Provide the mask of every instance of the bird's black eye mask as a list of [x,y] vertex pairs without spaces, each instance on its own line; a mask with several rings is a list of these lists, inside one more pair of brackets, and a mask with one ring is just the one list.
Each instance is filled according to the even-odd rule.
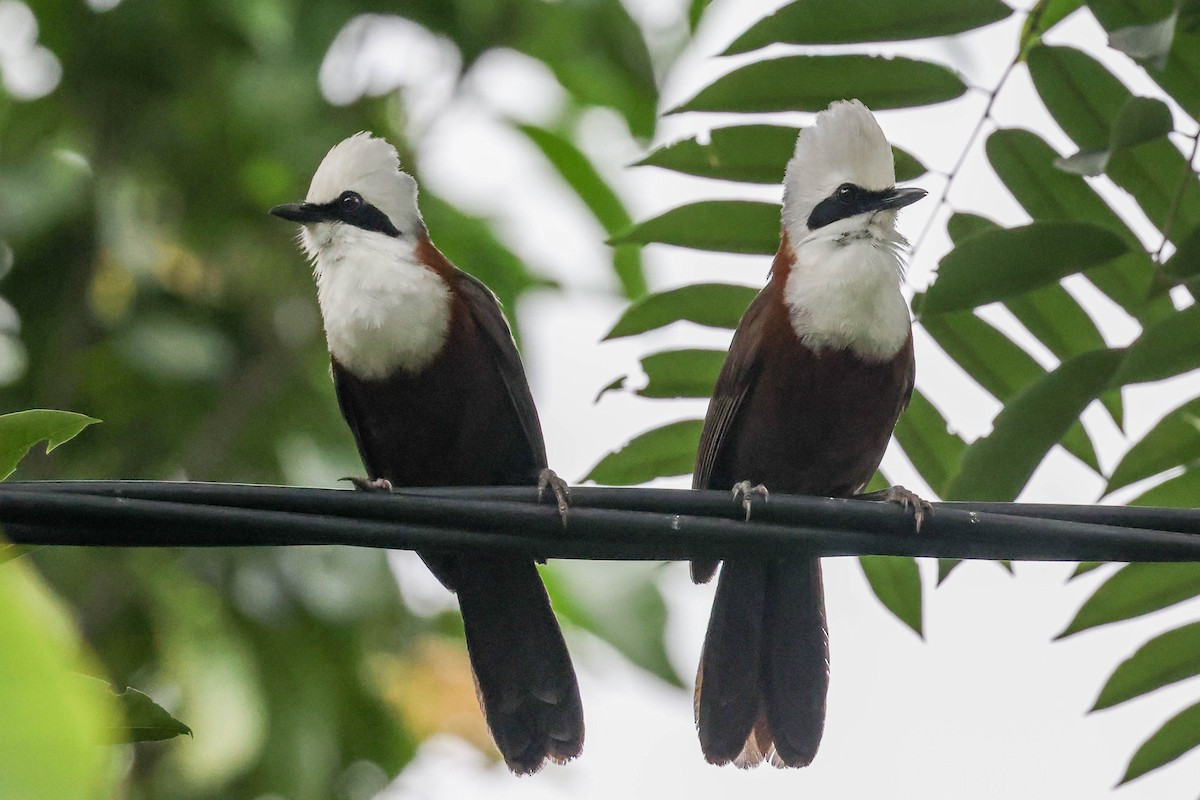
[[844,183],[829,196],[815,206],[807,221],[807,225],[810,230],[815,230],[842,219],[887,207],[887,201],[894,193],[894,188],[878,191],[868,190],[851,183]]
[[345,191],[335,200],[317,207],[329,215],[331,220],[337,220],[370,231],[379,232],[397,238],[401,233],[391,222],[387,215],[373,205],[365,201],[356,191]]
[[370,231],[379,232],[392,237],[398,237],[402,234],[392,223],[385,213],[363,199],[361,195],[353,191],[345,191],[336,199],[327,203],[317,204],[307,202],[280,206],[271,209],[271,213],[279,217],[304,224],[319,222],[340,222]]

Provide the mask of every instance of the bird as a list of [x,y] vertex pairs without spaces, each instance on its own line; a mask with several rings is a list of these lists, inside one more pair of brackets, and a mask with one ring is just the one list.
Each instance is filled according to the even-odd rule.
[[[858,100],[839,100],[827,107],[800,133],[785,172],[780,241],[767,282],[740,319],[707,410],[693,474],[693,489],[731,489],[750,517],[751,497],[775,492],[848,498],[861,493],[880,463],[894,427],[914,388],[915,366],[909,309],[901,290],[906,242],[895,228],[896,211],[924,197],[924,189],[896,187],[892,149],[872,112]],[[829,672],[828,638],[820,560],[794,557],[789,559],[728,559],[722,564],[696,679],[694,705],[701,750],[709,763],[751,767],[767,761],[778,767],[806,767],[815,757],[823,732]],[[918,528],[930,505],[902,487],[896,485],[873,497],[913,506]],[[710,581],[721,562],[693,560],[690,572],[695,583]]]
[[[519,353],[498,299],[482,282],[454,266],[432,243],[419,210],[417,182],[401,169],[396,149],[365,130],[336,144],[318,165],[305,201],[275,206],[269,213],[301,225],[299,244],[312,262],[337,401],[370,477],[354,481],[359,488],[471,485],[533,485],[554,490],[565,525],[568,499],[567,485],[548,468],[542,430]],[[574,667],[533,557],[513,554],[463,554],[422,552],[421,557],[441,583],[457,595],[480,706],[493,739],[508,768],[518,775],[535,773],[547,762],[564,763],[581,754],[584,738],[582,706]]]

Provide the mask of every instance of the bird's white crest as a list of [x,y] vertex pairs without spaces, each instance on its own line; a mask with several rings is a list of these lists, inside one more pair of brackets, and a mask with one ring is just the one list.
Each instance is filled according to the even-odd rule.
[[334,200],[344,191],[351,190],[359,193],[365,200],[385,213],[395,227],[405,235],[425,231],[417,205],[418,188],[415,180],[401,170],[397,152],[391,144],[364,131],[347,138],[333,147],[322,161],[312,179],[306,201],[313,203],[324,203]]
[[892,357],[904,346],[910,331],[909,309],[899,287],[905,265],[901,256],[908,243],[895,231],[895,210],[869,212],[841,219],[812,231],[806,223],[815,206],[847,182],[871,191],[890,189],[896,182],[891,148],[874,116],[859,100],[836,101],[818,115],[814,124],[799,134],[795,152],[786,169],[782,221],[795,260],[783,290],[796,334],[811,348],[851,349],[867,360],[882,360]]
[[796,241],[801,230],[807,233],[807,219],[813,208],[843,183],[851,183],[869,190],[884,190],[896,184],[892,149],[872,112],[858,100],[835,101],[818,115],[813,125],[799,133],[793,157],[788,162],[785,174],[783,214],[784,224],[790,236]]
[[416,257],[418,239],[426,233],[417,207],[417,183],[400,169],[397,151],[387,142],[361,132],[331,148],[314,175],[306,201],[325,204],[351,189],[385,214],[402,235],[396,237],[338,222],[320,222],[304,226],[301,235],[302,246],[312,259],[329,351],[345,368],[362,379],[381,379],[399,369],[418,373],[436,357],[445,343],[450,321],[450,291],[445,280]]

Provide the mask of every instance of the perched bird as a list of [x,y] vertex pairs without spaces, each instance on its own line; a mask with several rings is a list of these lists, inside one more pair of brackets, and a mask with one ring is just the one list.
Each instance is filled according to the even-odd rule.
[[[896,187],[892,150],[874,117],[864,105],[855,100],[835,102],[818,115],[814,125],[801,132],[785,175],[781,241],[768,281],[741,319],[711,398],[699,446],[692,488],[732,488],[750,513],[750,494],[772,491],[848,498],[862,491],[881,461],[899,414],[906,407],[914,385],[914,360],[909,310],[900,289],[905,241],[894,229],[896,210],[925,196],[924,189]],[[828,679],[828,642],[820,564],[817,559],[727,560],[721,570],[697,677],[695,705],[701,747],[708,762],[749,767],[768,759],[777,766],[806,766],[814,758],[822,735]],[[929,505],[901,487],[892,487],[884,497],[916,508],[917,524]],[[693,561],[692,580],[705,583],[716,572],[719,562]]]
[[[566,485],[549,470],[540,424],[517,349],[496,297],[484,284],[453,266],[431,242],[418,209],[416,180],[401,170],[395,148],[364,131],[335,145],[317,168],[305,202],[278,206],[270,213],[303,225],[299,242],[312,261],[338,402],[371,480],[356,483],[380,488],[461,485],[549,485],[558,497],[560,513],[566,514]],[[560,764],[580,754],[585,736],[578,685],[565,643],[533,559],[514,555],[461,555],[421,553],[424,562],[459,601],[480,704],[494,740],[508,767],[517,774],[536,773],[547,759]]]

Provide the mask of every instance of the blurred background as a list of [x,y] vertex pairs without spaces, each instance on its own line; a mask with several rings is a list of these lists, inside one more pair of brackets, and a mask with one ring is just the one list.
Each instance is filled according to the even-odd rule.
[[[210,0],[185,4],[130,0],[0,0],[0,411],[57,407],[102,419],[65,448],[24,461],[17,478],[156,478],[330,486],[362,469],[336,406],[310,270],[271,205],[300,199],[327,148],[361,129],[389,138],[421,185],[421,209],[436,245],[499,294],[522,346],[554,469],[569,480],[687,486],[696,430],[672,424],[703,416],[705,391],[661,386],[647,354],[727,346],[729,329],[681,322],[634,337],[606,337],[634,300],[703,281],[761,287],[770,257],[741,241],[706,247],[634,224],[703,198],[776,205],[792,131],[771,178],[635,165],[658,147],[689,138],[708,148],[712,130],[755,112],[754,122],[803,126],[812,114],[727,104],[729,113],[664,113],[763,54],[717,56],[779,0]],[[1194,677],[1131,706],[1086,716],[1107,675],[1147,637],[1197,617],[1196,600],[1056,644],[1081,603],[1115,572],[1106,566],[1067,584],[1074,565],[963,565],[946,581],[949,565],[889,566],[827,561],[833,673],[826,741],[814,766],[801,772],[717,770],[702,763],[691,719],[691,685],[712,589],[691,587],[683,564],[553,563],[543,570],[579,670],[590,733],[578,762],[517,781],[498,763],[477,708],[454,601],[410,554],[338,549],[41,550],[29,559],[63,601],[112,681],[143,690],[193,729],[194,737],[120,748],[116,796],[131,798],[646,797],[666,795],[1052,797],[1108,794],[1141,742],[1196,692]],[[1162,98],[1179,132],[1158,138],[1185,168],[1196,128],[1194,100],[1108,44],[1113,11],[1045,1],[964,23],[959,34],[854,49],[932,61],[962,82],[942,96],[875,107],[891,141],[918,159],[910,173],[932,196],[904,213],[900,228],[916,245],[907,283],[921,293],[973,213],[1010,226],[1039,217],[1012,189],[975,134],[1007,126],[1033,130],[1062,156],[1086,147],[1016,57],[1040,41],[1089,53],[1135,94]],[[1015,490],[1023,501],[1128,502],[1200,458],[1181,453],[1122,488],[1108,480],[1124,454],[1200,387],[1190,368],[1149,384],[1085,404],[1082,431],[1038,456]],[[934,450],[983,438],[1015,390],[1003,349],[992,382],[933,330],[918,330],[918,383]],[[1093,321],[1097,347],[1133,343],[1148,322],[1192,305],[1185,287],[1162,293],[1145,316],[1070,277],[1065,283]],[[1087,181],[1150,257],[1164,223],[1121,183],[1100,175]],[[995,305],[979,313],[1043,376],[1073,354],[1043,344],[1036,326]],[[1200,765],[1195,752],[1113,794],[1128,798],[1193,796]],[[888,452],[883,473],[931,498],[957,496],[907,444]],[[609,456],[646,429],[684,432],[663,443],[659,466]],[[1154,21],[1189,4],[1130,3],[1135,22]],[[771,46],[767,54],[842,54],[844,45]],[[1195,28],[1180,29],[1173,60],[1197,56]],[[1152,499],[1194,506],[1194,482]],[[887,578],[904,584],[885,609],[873,594]],[[775,237],[778,211],[769,211],[765,236]]]

